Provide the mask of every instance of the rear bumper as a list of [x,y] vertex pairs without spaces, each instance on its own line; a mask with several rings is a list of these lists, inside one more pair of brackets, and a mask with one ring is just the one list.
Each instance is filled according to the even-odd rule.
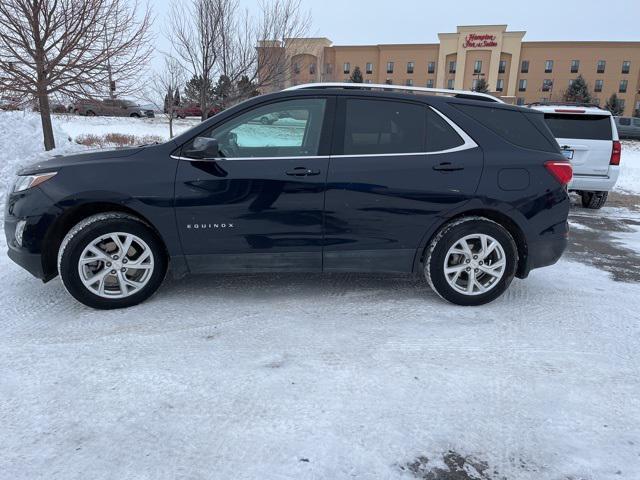
[[619,173],[619,166],[610,166],[609,168],[608,175],[604,176],[586,175],[574,174],[573,178],[569,185],[569,190],[576,191],[574,190],[595,191],[611,191],[614,187],[618,179]]

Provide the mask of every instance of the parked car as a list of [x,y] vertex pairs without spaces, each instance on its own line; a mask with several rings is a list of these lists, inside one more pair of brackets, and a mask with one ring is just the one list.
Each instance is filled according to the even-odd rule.
[[153,109],[143,107],[131,100],[115,99],[105,99],[103,100],[87,100],[76,102],[73,110],[75,114],[90,116],[98,115],[103,116],[118,116],[141,117],[155,117]]
[[[452,90],[445,95],[431,95],[432,89],[370,85],[362,89],[349,84],[305,85],[248,100],[159,145],[57,157],[21,170],[8,199],[5,214],[5,231],[11,259],[45,282],[59,274],[67,291],[83,304],[102,309],[126,307],[142,302],[158,289],[168,268],[178,277],[186,273],[259,272],[421,272],[438,295],[458,305],[478,305],[494,300],[506,290],[514,277],[525,278],[532,269],[554,264],[567,246],[569,202],[567,187],[573,171],[539,112],[505,104],[487,94]],[[304,120],[276,130],[255,120],[285,112]]]
[[633,139],[640,139],[640,117],[614,117],[616,125],[620,138]]
[[544,113],[545,120],[561,147],[564,155],[572,163],[574,174],[568,190],[580,193],[583,208],[598,209],[605,205],[609,192],[614,188],[618,178],[622,147],[619,141],[618,132],[613,117],[609,111],[594,105],[556,104],[536,104],[531,107]]
[[[177,118],[196,117],[202,117],[202,110],[200,105],[194,104],[192,105],[186,105],[179,108],[175,110],[175,114]],[[209,111],[208,118],[218,113],[222,110],[219,106],[213,106]]]

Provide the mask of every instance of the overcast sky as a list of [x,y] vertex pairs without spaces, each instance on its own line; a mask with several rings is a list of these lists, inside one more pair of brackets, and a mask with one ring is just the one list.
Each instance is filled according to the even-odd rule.
[[[437,33],[454,32],[457,25],[496,24],[508,24],[509,30],[523,30],[527,32],[524,40],[619,40],[640,41],[640,0],[527,0],[523,1],[459,0],[452,1],[440,0],[302,0],[303,7],[311,12],[313,24],[309,35],[326,37],[333,41],[335,45],[393,43],[434,43],[438,41]],[[158,34],[158,49],[169,50],[170,42],[163,34],[169,6],[172,0],[151,0],[156,17],[155,28]],[[242,5],[250,9],[258,6],[258,0],[240,0]],[[158,65],[159,57],[153,62]],[[176,0],[182,3],[190,0]]]

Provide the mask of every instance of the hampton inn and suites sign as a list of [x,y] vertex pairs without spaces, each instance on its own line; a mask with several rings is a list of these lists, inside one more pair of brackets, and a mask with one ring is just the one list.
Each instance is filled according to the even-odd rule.
[[473,33],[466,35],[463,44],[463,48],[479,48],[496,47],[498,46],[497,39],[496,35],[490,34],[476,34]]

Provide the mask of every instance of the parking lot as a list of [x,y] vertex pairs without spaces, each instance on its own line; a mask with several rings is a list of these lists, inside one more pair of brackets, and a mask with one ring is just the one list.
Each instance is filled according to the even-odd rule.
[[[462,308],[442,302],[419,277],[351,274],[320,275],[296,274],[196,276],[168,281],[150,301],[128,310],[99,312],[84,307],[67,295],[58,279],[43,285],[0,254],[0,425],[0,479],[119,479],[370,478],[590,480],[640,479],[640,195],[617,192],[600,211],[572,208],[570,248],[558,265],[534,271],[527,280],[516,280],[504,296],[484,307]],[[458,476],[448,476],[454,465]]]

